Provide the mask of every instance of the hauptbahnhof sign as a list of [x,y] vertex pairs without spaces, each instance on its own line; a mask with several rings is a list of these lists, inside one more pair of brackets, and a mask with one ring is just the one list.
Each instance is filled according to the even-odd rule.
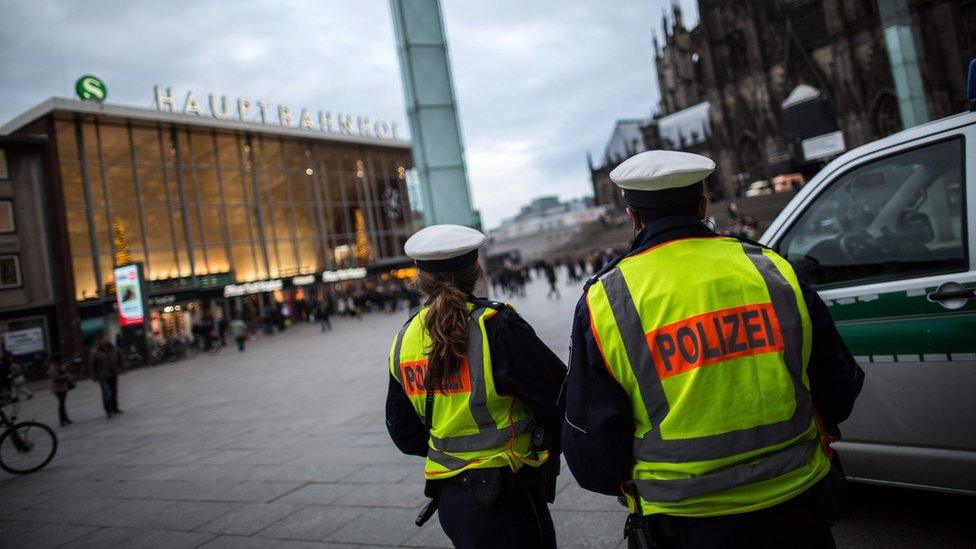
[[[209,116],[216,119],[236,118],[245,122],[258,122],[265,124],[329,133],[396,140],[401,138],[399,125],[396,121],[390,122],[383,119],[371,120],[367,117],[319,110],[314,115],[304,108],[298,113],[286,104],[276,104],[274,110],[268,101],[263,100],[253,101],[245,97],[239,97],[231,104],[226,95],[207,94],[206,104],[210,108],[206,111],[194,92],[190,90],[178,99],[169,86],[154,85],[155,107],[160,112],[180,113],[199,116]],[[275,119],[270,115],[276,113]],[[236,108],[235,112],[230,105]]]

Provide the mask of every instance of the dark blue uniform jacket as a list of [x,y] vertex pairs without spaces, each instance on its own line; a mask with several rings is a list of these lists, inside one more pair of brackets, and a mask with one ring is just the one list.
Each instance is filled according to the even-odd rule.
[[[563,429],[562,446],[570,469],[582,488],[609,495],[618,495],[621,483],[628,480],[633,463],[632,456],[634,428],[631,404],[624,390],[609,374],[591,331],[590,313],[585,298],[578,302],[572,329],[570,367],[565,392],[567,414]],[[813,343],[808,371],[812,399],[829,434],[839,436],[838,424],[849,416],[861,387],[864,374],[840,337],[827,308],[816,292],[801,281],[802,292],[812,323]],[[714,232],[694,218],[675,216],[652,223],[637,235],[630,250],[624,257],[638,253],[650,247],[681,238],[717,236]],[[613,268],[621,257],[589,280],[587,287],[601,274]]]

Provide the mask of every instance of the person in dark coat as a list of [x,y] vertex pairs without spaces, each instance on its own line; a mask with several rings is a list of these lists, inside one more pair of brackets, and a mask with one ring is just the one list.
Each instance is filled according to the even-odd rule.
[[72,377],[67,371],[59,357],[51,357],[47,373],[51,383],[51,391],[56,397],[58,401],[58,410],[60,426],[64,427],[73,423],[69,418],[66,411],[66,401],[67,393],[75,386]]
[[103,405],[107,419],[122,413],[118,405],[118,377],[125,369],[125,359],[116,346],[113,345],[109,337],[106,333],[102,338],[100,344],[92,350],[89,356],[89,366],[91,373],[91,379],[99,383],[102,394]]

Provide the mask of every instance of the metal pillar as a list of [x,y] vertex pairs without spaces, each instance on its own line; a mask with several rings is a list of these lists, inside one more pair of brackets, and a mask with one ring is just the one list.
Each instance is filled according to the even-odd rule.
[[898,99],[903,128],[908,128],[928,121],[929,119],[923,83],[920,72],[907,0],[878,0],[878,6],[892,71],[896,94]]
[[414,162],[420,182],[423,205],[424,225],[451,223],[474,227],[480,227],[480,216],[472,209],[449,61],[439,0],[390,0],[412,143]]

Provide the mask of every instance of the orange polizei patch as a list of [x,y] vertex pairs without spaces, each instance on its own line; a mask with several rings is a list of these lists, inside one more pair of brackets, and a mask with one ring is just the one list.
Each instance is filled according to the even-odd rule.
[[[404,362],[399,365],[403,388],[408,396],[426,396],[426,388],[423,382],[425,377],[427,359],[416,361]],[[471,389],[470,382],[470,374],[467,360],[465,357],[457,374],[445,388],[439,388],[436,392],[443,394],[449,394],[470,393]]]
[[700,367],[746,356],[762,354],[783,349],[780,326],[771,303],[761,303],[715,311],[695,316],[661,327],[646,334],[647,342],[651,350],[654,364],[661,379],[691,371]]

